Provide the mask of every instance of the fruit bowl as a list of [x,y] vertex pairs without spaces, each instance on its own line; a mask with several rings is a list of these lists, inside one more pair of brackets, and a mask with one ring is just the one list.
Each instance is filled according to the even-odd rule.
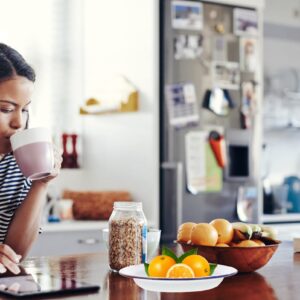
[[238,247],[234,246],[228,247],[204,246],[194,245],[188,244],[178,241],[177,242],[182,248],[184,252],[188,251],[194,248],[197,248],[198,254],[203,256],[211,263],[215,263],[230,266],[236,268],[240,272],[251,272],[256,270],[266,265],[273,255],[281,242],[276,240],[267,242],[265,246],[251,247]]

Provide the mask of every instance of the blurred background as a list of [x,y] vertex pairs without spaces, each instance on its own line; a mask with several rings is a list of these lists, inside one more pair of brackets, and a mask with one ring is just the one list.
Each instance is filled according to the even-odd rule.
[[[141,201],[149,224],[162,229],[166,239],[173,240],[178,224],[184,221],[208,221],[214,217],[277,224],[286,237],[290,237],[291,227],[286,227],[291,223],[294,232],[300,223],[300,141],[299,137],[300,115],[300,42],[300,0],[286,0],[283,9],[279,0],[192,1],[200,10],[201,27],[190,28],[176,24],[172,10],[177,1],[130,0],[126,1],[66,0],[43,0],[9,1],[0,0],[2,15],[0,22],[0,40],[17,49],[35,68],[37,75],[36,89],[32,105],[31,126],[45,125],[51,128],[54,140],[68,153],[75,153],[77,165],[68,165],[67,161],[59,177],[50,188],[48,197],[49,205],[45,211],[45,237],[53,236],[54,241],[64,231],[77,238],[85,230],[84,241],[100,228],[107,227],[107,220],[90,220],[71,229],[63,222],[48,225],[49,214],[59,214],[54,210],[56,201],[70,199],[95,208],[94,202],[103,201],[103,192],[128,192],[132,200]],[[191,164],[190,148],[185,143],[188,133],[201,133],[206,145],[207,134],[215,129],[224,139],[227,151],[227,165],[220,168],[212,157],[217,183],[212,189],[201,186],[191,191],[191,175],[201,179],[203,166],[209,162],[198,156],[199,170]],[[165,92],[166,87],[185,82],[194,84],[196,97],[191,96],[192,111],[180,126],[169,105],[170,100]],[[236,106],[228,108],[228,116],[219,116],[203,106],[204,93],[219,87],[228,91],[229,98]],[[253,70],[242,70],[242,56],[240,48],[247,38],[255,42],[256,57]],[[255,86],[256,106],[249,115],[242,101],[246,86],[243,82],[252,82]],[[240,33],[234,22],[240,16],[256,20],[256,34]],[[189,41],[196,52],[183,55],[179,50],[185,34],[190,36]],[[223,72],[228,69],[239,74],[231,86],[224,86]],[[235,152],[241,150],[248,154],[238,161]],[[201,149],[203,145],[195,143],[195,136],[190,135],[188,140]],[[231,170],[243,164],[232,177]],[[95,192],[93,204],[88,204],[92,199],[90,192]],[[238,63],[236,72],[234,64],[229,67],[228,62]],[[179,1],[179,5],[185,6],[187,1]],[[41,246],[36,253],[45,253]],[[91,243],[98,243],[97,236]],[[118,198],[109,197],[112,202]]]

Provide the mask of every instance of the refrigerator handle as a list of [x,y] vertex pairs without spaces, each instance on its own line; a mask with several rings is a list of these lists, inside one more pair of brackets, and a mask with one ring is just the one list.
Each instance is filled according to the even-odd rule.
[[182,223],[182,204],[183,178],[183,166],[182,162],[163,162],[161,166],[162,166],[162,169],[172,171],[173,169],[176,173],[176,180],[175,178],[176,186],[176,225],[177,223],[176,234],[178,228]]

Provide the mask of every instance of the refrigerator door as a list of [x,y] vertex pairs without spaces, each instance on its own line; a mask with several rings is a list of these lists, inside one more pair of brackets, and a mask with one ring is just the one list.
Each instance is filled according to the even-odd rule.
[[[254,173],[253,145],[257,144],[256,135],[256,125],[244,130],[241,117],[242,93],[241,82],[255,80],[256,72],[245,72],[240,69],[240,46],[242,37],[234,32],[234,6],[198,1],[176,1],[166,0],[160,2],[160,45],[160,67],[161,71],[160,80],[160,142],[161,164],[160,176],[161,214],[160,221],[163,241],[170,241],[175,239],[178,226],[184,222],[208,222],[215,218],[225,218],[231,221],[238,221],[237,208],[238,190],[244,186],[257,188],[258,180]],[[221,174],[221,189],[216,184],[214,188],[192,194],[187,179],[187,161],[186,136],[193,132],[210,132],[219,126],[223,131],[226,145],[226,137],[234,132],[238,132],[237,137],[249,137],[245,148],[234,147],[239,143],[226,147],[227,159],[232,169],[224,165],[224,170],[219,166]],[[198,118],[190,118],[191,114],[195,115],[195,110],[189,108],[188,104],[192,104],[194,99],[182,98],[166,93],[166,89],[175,89],[186,84],[193,85],[195,92],[195,106],[197,110]],[[212,107],[217,107],[222,114],[218,114],[210,110],[206,95],[216,88],[216,82],[221,86],[223,97],[227,96],[227,103],[223,104],[214,103]],[[191,3],[200,4],[199,9],[193,7],[189,9],[201,15],[193,25],[188,25],[187,20],[178,12]],[[218,70],[222,70],[227,68],[236,74],[230,83],[224,84],[218,77]],[[247,215],[247,220],[254,222],[258,219],[257,202],[257,197],[250,215]],[[184,40],[189,54],[182,52],[179,48]],[[214,155],[213,150],[206,149],[209,160]],[[220,109],[215,105],[227,105],[226,110]],[[229,171],[237,171],[239,176],[235,176]],[[180,122],[176,122],[176,117],[181,114]],[[197,51],[192,47],[196,43]],[[170,101],[173,108],[170,112]],[[177,108],[177,115],[173,113]],[[260,38],[256,37],[258,44]],[[240,156],[240,162],[236,159]],[[245,164],[240,167],[240,163]],[[261,65],[257,62],[256,66]]]

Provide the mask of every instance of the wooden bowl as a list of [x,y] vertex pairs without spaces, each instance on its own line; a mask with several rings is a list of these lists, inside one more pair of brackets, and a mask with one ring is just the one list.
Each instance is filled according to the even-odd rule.
[[255,247],[235,247],[237,246],[229,247],[201,246],[188,244],[177,241],[177,243],[181,245],[183,251],[185,252],[194,248],[197,248],[198,254],[203,256],[211,263],[216,263],[231,266],[235,268],[240,272],[251,272],[256,270],[266,265],[273,255],[281,242],[279,241],[273,241],[268,243],[268,245]]

